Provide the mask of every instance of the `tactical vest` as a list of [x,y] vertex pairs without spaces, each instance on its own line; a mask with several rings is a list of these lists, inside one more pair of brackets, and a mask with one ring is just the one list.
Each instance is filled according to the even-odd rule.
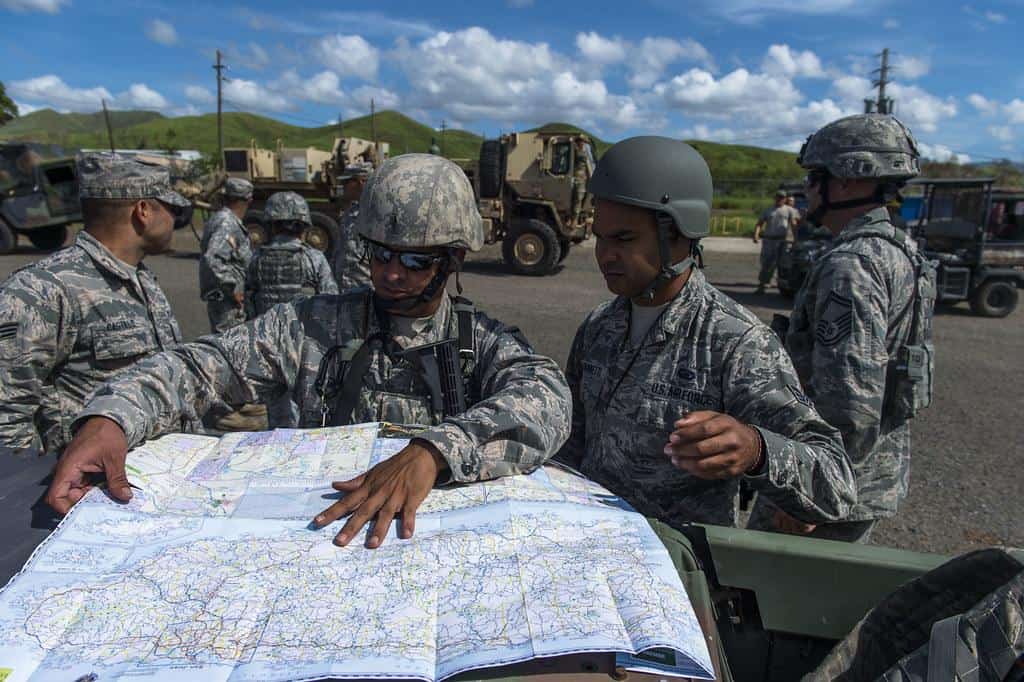
[[311,259],[304,249],[292,250],[269,246],[261,248],[256,258],[255,275],[258,284],[253,303],[257,315],[262,315],[276,304],[294,301],[301,297],[316,294],[316,289],[308,274],[316,271]]
[[913,240],[902,230],[892,226],[892,231],[874,226],[867,226],[849,234],[841,233],[833,242],[836,246],[859,239],[872,237],[886,240],[901,250],[911,263],[914,271],[915,289],[914,298],[910,305],[911,324],[907,341],[897,349],[896,357],[889,358],[883,415],[894,421],[906,421],[931,404],[933,395],[934,349],[932,338],[932,315],[937,293],[935,264],[924,257],[916,248],[912,248]]
[[[321,361],[314,387],[322,402],[322,426],[340,426],[352,423],[353,414],[360,403],[366,401],[364,381],[376,354],[384,353],[396,364],[411,365],[427,389],[427,396],[411,386],[408,395],[389,392],[368,396],[373,403],[392,402],[402,411],[420,414],[425,418],[416,420],[424,425],[437,425],[446,417],[462,413],[480,399],[474,388],[473,377],[476,367],[475,308],[470,300],[453,296],[453,309],[456,325],[456,336],[434,343],[403,349],[398,346],[385,330],[368,336],[368,305],[364,308],[363,319],[358,322],[363,338],[328,349]],[[388,410],[382,408],[383,419],[387,420]],[[402,422],[409,423],[409,417],[403,417]]]

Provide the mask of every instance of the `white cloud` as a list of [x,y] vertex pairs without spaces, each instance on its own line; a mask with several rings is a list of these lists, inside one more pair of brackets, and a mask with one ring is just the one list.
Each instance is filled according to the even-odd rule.
[[765,113],[768,108],[785,109],[799,102],[802,96],[788,79],[764,74],[756,74],[740,68],[719,79],[709,72],[698,68],[694,68],[654,87],[654,93],[664,98],[669,105],[686,113],[720,117],[741,114]]
[[279,112],[294,109],[294,105],[283,95],[272,91],[255,81],[232,78],[223,85],[223,95],[227,103],[242,109],[249,109],[257,111],[264,111]]
[[65,4],[70,4],[70,0],[0,0],[0,8],[7,9],[16,12],[43,12],[49,14],[57,14]]
[[961,164],[970,163],[971,157],[967,154],[955,152],[950,148],[941,144],[930,144],[918,141],[918,146],[922,156],[927,159],[943,163],[950,162]]
[[926,57],[916,57],[908,55],[897,54],[894,60],[893,65],[895,72],[897,78],[902,78],[913,80],[928,74],[931,66],[930,59]]
[[357,35],[344,35],[336,34],[319,39],[315,46],[314,51],[321,63],[342,77],[350,76],[368,80],[375,80],[379,66],[379,51],[362,37]]
[[162,110],[169,107],[169,102],[158,92],[141,83],[136,83],[131,85],[127,91],[119,95],[115,101],[116,106],[133,109],[141,109]]
[[895,19],[890,18],[883,21],[883,28],[887,30],[895,30],[901,28],[901,23]]
[[1011,142],[1015,137],[1013,129],[1009,126],[990,126],[988,129],[989,134],[994,138],[1002,142]]
[[[707,0],[704,4],[709,11],[735,23],[744,24],[756,24],[766,17],[792,14],[805,15],[853,15],[869,13],[876,6],[881,4],[881,0],[805,0],[798,2],[783,0]],[[680,4],[680,6],[689,9],[689,4]]]
[[980,113],[990,115],[998,112],[999,106],[998,102],[989,99],[977,93],[972,93],[967,98],[968,102]]
[[811,51],[796,52],[785,44],[772,44],[762,62],[762,70],[770,74],[779,75],[791,78],[797,77],[814,78],[820,78],[825,76],[820,59]]
[[15,104],[18,110],[20,116],[24,116],[33,112],[38,111],[44,108],[44,107],[27,104],[21,102],[15,101]]
[[1004,113],[1006,113],[1011,124],[1020,124],[1024,123],[1024,100],[1017,98],[1003,106]]
[[620,38],[606,38],[595,32],[577,34],[575,40],[576,47],[585,59],[598,64],[611,64],[625,61],[628,44]]
[[278,94],[283,94],[289,98],[323,104],[332,104],[338,107],[346,97],[341,89],[338,75],[330,71],[324,71],[308,78],[301,77],[292,69],[282,74],[280,78],[269,85],[269,89]]
[[364,115],[368,113],[372,99],[376,111],[392,109],[397,109],[401,103],[401,99],[398,94],[390,90],[384,88],[371,86],[362,86],[353,90],[352,99],[358,106],[362,108],[357,115]]
[[200,86],[190,85],[185,87],[184,91],[186,98],[193,102],[201,104],[211,104],[215,102],[215,97],[209,90]]
[[984,16],[989,22],[1001,24],[1007,21],[1006,15],[993,11],[989,10],[984,12]]
[[174,26],[170,23],[159,19],[154,19],[146,23],[145,33],[151,40],[160,44],[168,46],[175,45],[178,41],[178,36]]
[[[951,97],[942,99],[915,85],[905,85],[898,83],[892,83],[887,90],[888,95],[895,99],[895,115],[918,132],[934,133],[942,121],[956,116],[958,110],[955,99]],[[857,76],[842,76],[833,83],[833,87],[845,105],[852,109],[863,106],[863,100],[874,95],[873,86],[868,79]]]
[[113,101],[113,95],[104,87],[84,88],[74,88],[68,85],[58,76],[50,74],[26,80],[12,81],[9,85],[9,93],[16,98],[41,102],[54,108],[80,112],[94,112],[102,109],[102,100]]
[[690,38],[680,41],[674,39],[661,37],[649,37],[643,39],[635,49],[630,57],[632,74],[628,81],[631,86],[638,89],[646,89],[653,85],[671,64],[683,61],[697,62],[713,73],[717,70],[712,56],[704,46]]

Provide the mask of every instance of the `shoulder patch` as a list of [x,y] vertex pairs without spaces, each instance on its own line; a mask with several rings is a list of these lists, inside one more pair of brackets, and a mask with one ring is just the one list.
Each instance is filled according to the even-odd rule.
[[853,313],[853,299],[831,291],[826,300],[823,314],[816,324],[815,335],[817,342],[825,346],[833,346],[850,335],[852,331]]
[[17,355],[20,348],[19,338],[20,326],[20,322],[9,322],[0,325],[0,358],[12,359]]
[[789,383],[786,387],[796,401],[805,406],[810,408],[814,408],[813,402],[800,388]]

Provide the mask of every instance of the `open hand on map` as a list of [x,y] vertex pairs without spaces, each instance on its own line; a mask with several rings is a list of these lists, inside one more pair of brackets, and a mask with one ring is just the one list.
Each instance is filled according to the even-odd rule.
[[344,546],[373,518],[374,522],[366,546],[372,549],[380,546],[388,532],[395,516],[400,514],[400,538],[407,539],[413,535],[416,511],[433,487],[438,475],[447,468],[447,462],[432,444],[416,439],[394,456],[378,464],[365,473],[348,481],[332,483],[335,489],[345,493],[344,497],[316,516],[312,523],[318,527],[322,527],[346,515],[352,514],[334,540],[337,545]]
[[125,502],[132,498],[131,488],[125,473],[125,464],[128,446],[124,432],[116,422],[103,417],[93,417],[85,421],[63,453],[54,472],[54,479],[45,497],[45,502],[60,514],[66,514],[94,485],[92,474],[105,474],[109,493],[116,499]]

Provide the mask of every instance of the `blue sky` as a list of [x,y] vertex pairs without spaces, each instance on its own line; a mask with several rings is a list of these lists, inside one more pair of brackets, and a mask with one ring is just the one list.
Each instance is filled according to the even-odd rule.
[[434,127],[446,124],[490,135],[554,120],[576,122],[612,140],[644,132],[793,149],[813,130],[838,116],[861,111],[881,48],[891,49],[897,115],[911,126],[929,157],[981,161],[998,156],[1024,160],[1024,73],[1020,70],[1024,0],[962,3],[909,0],[692,0],[640,0],[612,2],[525,0],[348,3],[214,2],[41,0],[0,0],[2,81],[24,112],[47,105],[59,110],[96,111],[103,97],[114,107],[156,109],[172,115],[214,111],[213,51],[220,47],[230,68],[226,109],[260,112],[297,125],[315,125],[368,112],[371,97],[379,109],[396,108]]

